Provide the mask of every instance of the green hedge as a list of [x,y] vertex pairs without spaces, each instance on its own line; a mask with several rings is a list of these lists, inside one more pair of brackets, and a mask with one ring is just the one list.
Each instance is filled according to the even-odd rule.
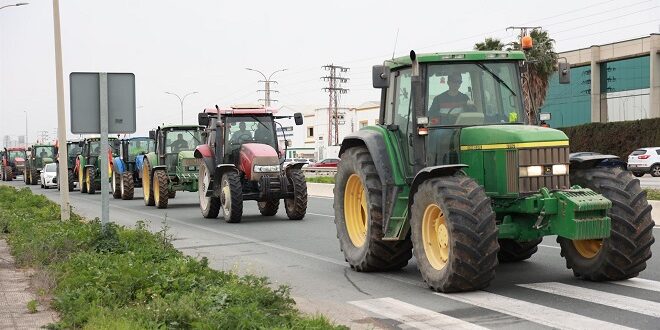
[[308,317],[298,312],[286,286],[272,287],[266,278],[249,275],[243,276],[211,269],[205,257],[199,260],[182,254],[171,245],[169,236],[165,230],[155,234],[150,233],[142,222],[134,229],[110,224],[104,231],[98,220],[87,222],[75,215],[73,220],[64,222],[59,220],[59,207],[42,195],[33,195],[28,188],[17,190],[0,184],[0,233],[8,242],[18,264],[36,269],[35,279],[41,279],[35,288],[41,297],[50,297],[51,306],[59,313],[60,321],[48,327],[54,329],[239,329],[335,329],[323,316]]
[[626,161],[629,154],[636,149],[644,147],[656,147],[660,146],[660,118],[631,121],[604,123],[594,123],[577,126],[563,128],[559,128],[566,133],[570,140],[571,152],[592,151],[607,154],[611,154],[619,156],[621,160]]

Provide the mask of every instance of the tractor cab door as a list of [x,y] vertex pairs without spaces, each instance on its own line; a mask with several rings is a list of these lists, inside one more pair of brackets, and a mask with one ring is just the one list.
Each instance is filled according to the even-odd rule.
[[384,123],[390,133],[398,143],[400,152],[399,165],[402,169],[405,176],[410,178],[414,175],[412,166],[413,162],[412,156],[413,152],[411,137],[414,132],[412,122],[413,118],[412,107],[411,79],[412,71],[410,68],[391,72],[390,85],[387,91],[387,95],[385,108]]

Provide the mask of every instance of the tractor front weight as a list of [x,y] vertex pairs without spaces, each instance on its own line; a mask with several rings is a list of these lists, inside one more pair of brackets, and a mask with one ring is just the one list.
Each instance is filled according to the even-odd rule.
[[519,199],[494,199],[494,207],[499,223],[499,238],[521,241],[528,241],[549,235],[556,235],[572,240],[599,239],[609,237],[611,228],[611,219],[606,215],[612,204],[607,198],[591,190],[574,186],[569,190],[551,191],[546,188],[542,188],[539,193]]

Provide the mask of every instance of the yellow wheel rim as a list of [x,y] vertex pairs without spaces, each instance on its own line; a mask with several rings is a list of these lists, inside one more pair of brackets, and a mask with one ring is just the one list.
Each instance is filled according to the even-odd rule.
[[589,240],[573,240],[572,242],[577,251],[582,257],[590,259],[595,257],[601,249],[602,245],[602,239],[593,239]]
[[86,178],[86,182],[88,193],[91,189],[91,173],[92,175],[91,171],[86,171],[88,172]]
[[450,235],[446,223],[446,219],[444,213],[440,207],[435,204],[430,204],[425,210],[422,221],[422,236],[425,254],[432,267],[437,270],[441,270],[446,266],[450,252]]
[[154,173],[153,188],[154,195],[154,199],[157,204],[159,200],[160,200],[159,181],[157,177],[157,173]]
[[357,174],[352,174],[349,178],[346,185],[344,199],[344,212],[347,231],[350,239],[354,246],[359,247],[363,246],[366,240],[368,224],[368,211],[367,200],[365,190],[360,178]]
[[150,190],[151,186],[149,169],[146,163],[143,166],[143,191],[144,199],[148,201],[150,197]]
[[79,187],[81,191],[84,181],[83,171],[82,166],[79,169]]

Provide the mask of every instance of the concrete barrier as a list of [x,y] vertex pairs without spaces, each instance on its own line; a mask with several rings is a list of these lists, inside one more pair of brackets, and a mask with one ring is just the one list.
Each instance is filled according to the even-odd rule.
[[[334,184],[315,183],[311,183],[307,182],[308,189],[308,193],[310,196],[323,197],[334,197],[333,192]],[[652,207],[652,217],[656,224],[656,225],[660,225],[660,201],[649,200],[649,203]]]

